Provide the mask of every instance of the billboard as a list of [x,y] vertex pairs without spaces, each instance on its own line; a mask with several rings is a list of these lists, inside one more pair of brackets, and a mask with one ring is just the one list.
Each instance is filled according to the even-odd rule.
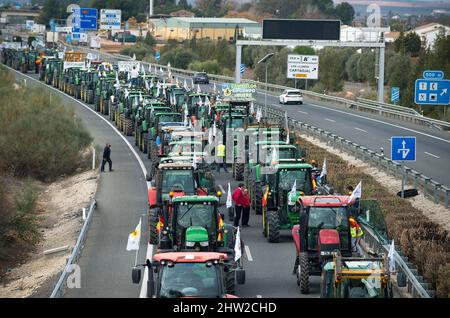
[[312,20],[306,19],[302,20],[278,19],[268,19],[263,21],[263,39],[297,40],[340,40],[340,30],[341,20]]
[[224,83],[222,86],[222,90],[224,99],[232,101],[254,101],[256,92],[256,84],[242,83]]

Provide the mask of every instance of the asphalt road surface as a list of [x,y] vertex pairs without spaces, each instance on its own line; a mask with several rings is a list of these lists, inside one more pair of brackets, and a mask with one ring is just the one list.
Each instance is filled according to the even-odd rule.
[[[43,92],[58,95],[65,106],[73,108],[76,114],[83,122],[93,137],[95,143],[103,147],[105,143],[112,143],[113,172],[108,172],[108,164],[101,178],[96,196],[98,203],[79,263],[81,270],[81,289],[69,289],[64,297],[126,297],[135,298],[145,294],[145,286],[133,285],[131,281],[131,268],[134,263],[135,253],[126,251],[128,235],[134,230],[141,216],[143,232],[137,263],[144,263],[147,253],[153,251],[152,247],[147,244],[148,240],[146,212],[147,206],[147,186],[142,168],[132,151],[125,141],[127,140],[147,169],[151,168],[149,161],[135,146],[133,137],[120,136],[108,123],[109,119],[91,110],[91,107],[28,77],[36,78],[35,74],[28,74],[27,84],[44,88]],[[270,243],[263,237],[261,217],[251,212],[250,227],[242,229],[241,236],[246,247],[243,252],[246,272],[246,285],[237,285],[236,296],[253,298],[258,297],[319,297],[320,287],[320,277],[311,277],[311,294],[301,295],[296,283],[296,278],[292,273],[295,257],[295,248],[289,231],[282,232],[280,243]],[[216,183],[226,191],[230,181],[233,191],[237,185],[229,173],[216,174]],[[23,81],[24,75],[16,72],[18,78]],[[227,211],[222,207],[226,219],[228,223]],[[222,201],[227,198],[225,191]]]

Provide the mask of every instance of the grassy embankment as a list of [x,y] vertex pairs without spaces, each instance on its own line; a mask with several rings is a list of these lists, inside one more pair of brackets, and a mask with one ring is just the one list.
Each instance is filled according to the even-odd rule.
[[36,246],[41,237],[39,229],[39,219],[36,210],[40,182],[49,183],[62,176],[72,174],[77,170],[89,169],[90,163],[83,152],[92,143],[92,138],[83,126],[80,120],[75,117],[73,111],[64,107],[58,98],[52,97],[41,89],[20,86],[16,82],[14,75],[4,67],[0,66],[0,271],[0,277],[4,274],[7,267],[12,266]]

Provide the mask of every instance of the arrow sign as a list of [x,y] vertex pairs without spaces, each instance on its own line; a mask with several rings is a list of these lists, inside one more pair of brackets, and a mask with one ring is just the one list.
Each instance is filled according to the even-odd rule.
[[416,137],[411,137],[396,136],[391,138],[391,159],[394,161],[416,161]]
[[441,93],[440,96],[442,96],[446,94],[447,94],[447,88],[444,88]]

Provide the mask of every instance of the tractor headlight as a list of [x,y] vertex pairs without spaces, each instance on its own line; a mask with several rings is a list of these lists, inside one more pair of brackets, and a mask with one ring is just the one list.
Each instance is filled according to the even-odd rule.
[[186,247],[194,247],[195,246],[195,242],[193,242],[187,241],[186,243]]
[[209,246],[209,242],[207,241],[203,241],[205,242],[200,242],[200,246],[203,247],[208,247]]

